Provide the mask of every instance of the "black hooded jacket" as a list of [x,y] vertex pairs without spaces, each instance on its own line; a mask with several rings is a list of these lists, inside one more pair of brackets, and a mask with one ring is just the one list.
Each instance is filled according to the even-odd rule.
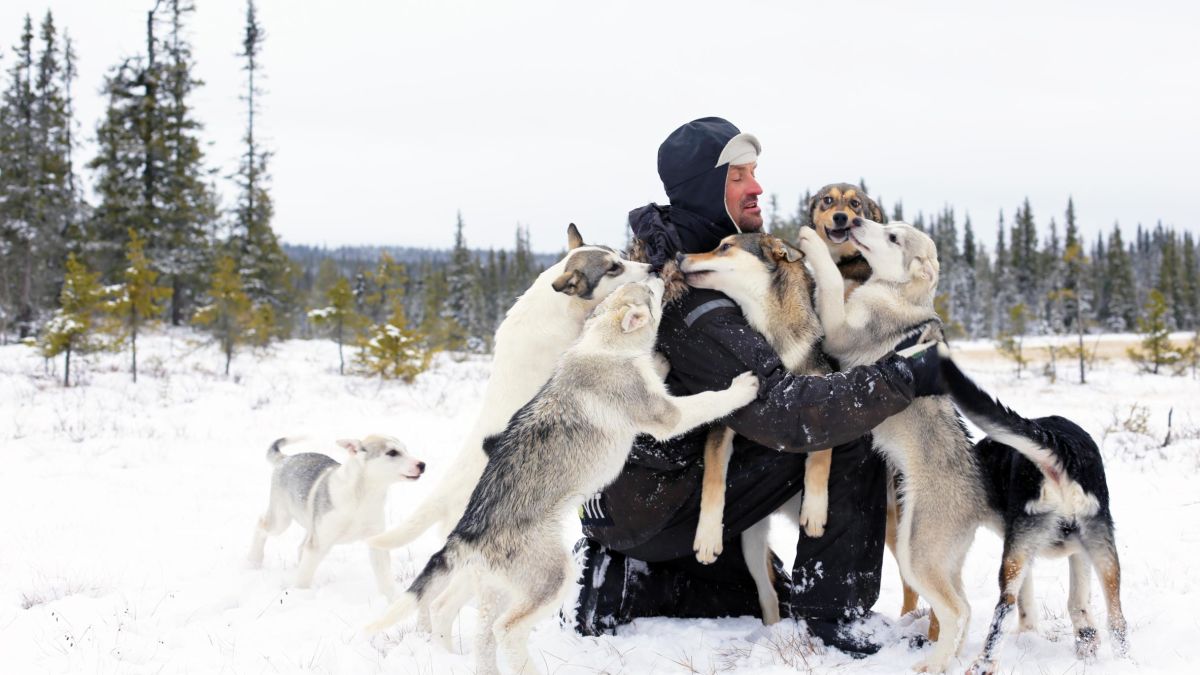
[[[892,355],[874,364],[820,377],[790,374],[766,339],[749,325],[736,304],[717,291],[693,288],[686,296],[664,309],[656,346],[671,363],[666,385],[674,396],[726,388],[737,374],[752,370],[760,380],[759,398],[724,420],[737,432],[736,448],[755,444],[783,452],[809,452],[846,444],[869,442],[864,436],[882,421],[907,407],[913,397],[913,375],[905,359]],[[658,169],[672,205],[646,205],[630,212],[630,225],[652,264],[659,267],[678,252],[691,253],[713,250],[722,238],[738,231],[724,207],[725,166],[713,166],[725,145],[739,130],[720,118],[705,118],[679,128],[660,148]],[[639,437],[620,477],[602,492],[603,519],[584,519],[585,533],[611,549],[626,550],[650,540],[701,485],[702,462],[706,428],[660,443],[647,436]]]

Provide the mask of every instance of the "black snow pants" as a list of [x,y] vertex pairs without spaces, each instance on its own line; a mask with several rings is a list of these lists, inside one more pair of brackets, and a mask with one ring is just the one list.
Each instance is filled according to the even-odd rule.
[[[724,517],[724,552],[712,566],[697,563],[692,548],[699,515],[700,493],[699,488],[658,532],[641,543],[618,550],[608,547],[605,524],[585,524],[585,537],[575,548],[582,565],[581,588],[575,619],[577,631],[588,636],[611,631],[638,617],[710,618],[724,616],[761,615],[756,589],[741,554],[740,533],[783,505],[802,489],[806,455],[752,446],[735,451],[729,464]],[[887,469],[881,457],[872,450],[869,436],[834,448],[829,485],[829,516],[825,534],[817,539],[800,533],[790,580],[777,557],[771,556],[784,617],[843,620],[863,615],[878,599],[885,533]],[[636,529],[637,504],[607,504],[609,524],[625,530]]]

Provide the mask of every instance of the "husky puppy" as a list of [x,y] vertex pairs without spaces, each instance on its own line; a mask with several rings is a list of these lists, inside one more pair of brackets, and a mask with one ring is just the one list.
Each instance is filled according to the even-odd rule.
[[[917,670],[942,672],[960,649],[967,629],[970,609],[961,581],[962,563],[979,524],[999,525],[997,516],[988,508],[979,465],[964,427],[947,395],[918,398],[904,411],[887,419],[873,430],[874,445],[904,478],[901,489],[896,553],[903,579],[928,600],[941,626],[932,655],[917,665]],[[854,217],[848,236],[863,254],[873,273],[846,298],[842,278],[825,242],[811,229],[802,229],[799,244],[811,264],[817,284],[816,305],[825,334],[824,349],[845,368],[875,362],[899,344],[917,335],[924,342],[943,338],[933,302],[939,270],[935,244],[927,235],[905,223],[882,224]],[[962,479],[963,489],[948,487],[957,477]]]
[[[726,236],[713,252],[679,256],[679,268],[691,286],[722,291],[740,306],[750,325],[764,336],[780,356],[785,366],[794,373],[824,375],[832,370],[817,345],[822,330],[812,303],[813,281],[804,264],[802,252],[778,238],[760,232]],[[722,426],[714,426],[706,442],[700,517],[694,545],[699,562],[710,563],[722,552],[724,495],[728,462],[732,452],[732,430]],[[828,480],[831,450],[809,453],[805,463],[805,479],[800,508],[790,501],[779,511],[794,521],[799,511],[799,523],[810,537],[823,536],[828,510]],[[770,519],[765,519],[742,533],[744,556],[757,586],[764,624],[779,621],[778,597],[769,578],[769,552],[767,540]]]
[[1108,627],[1118,656],[1127,654],[1127,627],[1120,601],[1120,567],[1102,458],[1094,440],[1076,424],[1059,416],[1024,419],[985,393],[959,370],[943,347],[941,367],[947,390],[964,414],[988,435],[974,448],[983,471],[990,506],[1003,520],[1004,551],[999,574],[1000,595],[982,652],[968,672],[977,675],[997,672],[995,653],[1001,639],[1004,620],[1018,602],[1021,627],[1028,630],[1036,626],[1032,581],[1028,572],[1034,557],[1069,556],[1070,573],[1068,608],[1075,633],[1076,656],[1083,659],[1094,658],[1100,641],[1090,613],[1090,580],[1093,566],[1099,574],[1108,612]]
[[[425,463],[410,456],[402,443],[395,438],[372,435],[362,439],[342,439],[336,443],[350,453],[345,465],[320,453],[302,453],[286,457],[280,449],[291,441],[286,438],[277,439],[268,449],[267,460],[274,466],[268,508],[258,521],[248,559],[253,566],[261,566],[267,536],[281,534],[294,519],[308,531],[301,546],[296,585],[301,588],[309,588],[318,565],[334,545],[360,540],[384,530],[384,507],[388,489],[393,483],[417,480],[425,470]],[[368,553],[380,592],[390,599],[395,595],[394,582],[387,553],[371,548]]]
[[887,223],[887,218],[878,204],[859,186],[847,183],[835,183],[826,185],[816,192],[809,201],[807,207],[809,222],[826,243],[850,292],[870,277],[871,270],[865,259],[849,239],[850,224],[856,216],[882,223]]
[[479,415],[456,459],[448,465],[454,468],[412,514],[398,526],[368,541],[371,546],[388,549],[406,545],[435,524],[441,524],[441,535],[446,535],[461,516],[487,461],[481,446],[485,437],[501,432],[513,414],[530,399],[549,378],[556,360],[579,335],[586,318],[601,301],[622,284],[644,280],[649,276],[650,265],[626,260],[616,251],[605,246],[585,244],[576,226],[571,223],[567,229],[569,252],[563,259],[540,274],[528,290],[517,299],[496,332],[492,369]]
[[534,668],[526,640],[533,625],[560,603],[574,564],[563,544],[562,515],[613,480],[620,473],[637,433],[647,433],[659,439],[669,438],[728,414],[751,401],[757,394],[757,379],[748,372],[734,379],[729,389],[673,398],[656,371],[652,353],[661,313],[663,283],[658,278],[622,286],[599,305],[585,324],[582,335],[562,356],[548,382],[515,414],[501,433],[485,440],[488,462],[463,515],[445,543],[398,601],[367,630],[381,631],[415,610],[425,597],[441,594],[434,604],[477,592],[481,595],[482,628],[476,650],[477,672],[496,672],[496,642],[503,648],[512,672],[531,672]]

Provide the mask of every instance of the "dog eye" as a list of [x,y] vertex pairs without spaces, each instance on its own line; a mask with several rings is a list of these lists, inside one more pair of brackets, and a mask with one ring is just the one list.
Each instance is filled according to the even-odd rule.
[[724,243],[718,248],[718,252],[722,252],[726,251],[730,249],[732,245],[728,243]]
[[888,237],[890,242],[894,243],[898,243],[898,239],[897,235],[893,234],[889,234]]
[[394,449],[389,451],[385,454],[390,457],[394,457],[399,456],[400,452]]
[[825,196],[823,200],[823,204],[829,205],[833,203],[833,198],[830,196]]
[[610,275],[616,275],[622,271],[622,265],[618,262],[614,262],[607,272]]
[[857,200],[851,200],[850,204],[852,208],[856,209],[860,206],[860,202]]

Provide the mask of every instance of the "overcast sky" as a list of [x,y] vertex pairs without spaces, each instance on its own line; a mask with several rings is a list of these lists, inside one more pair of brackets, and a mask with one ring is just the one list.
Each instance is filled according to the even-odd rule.
[[[459,209],[472,247],[511,246],[516,223],[529,224],[535,250],[563,248],[567,222],[578,222],[586,239],[620,244],[627,210],[650,201],[666,201],[655,171],[656,147],[673,128],[693,118],[718,114],[759,137],[764,145],[757,176],[788,213],[806,188],[863,178],[888,207],[902,197],[907,216],[951,205],[970,216],[985,242],[993,241],[998,210],[1008,215],[1028,195],[1041,229],[1074,196],[1084,233],[1157,222],[1200,232],[1197,158],[1200,154],[1200,2],[750,2],[577,2],[260,0],[260,19],[268,34],[262,60],[267,80],[259,126],[275,153],[271,166],[276,231],[289,243],[448,246]],[[144,48],[145,14],[154,0],[5,0],[0,7],[1,67],[8,70],[25,11],[38,21],[48,8],[74,38],[79,57],[78,120],[89,145],[104,104],[98,92],[107,68]],[[232,172],[244,123],[238,51],[246,6],[240,0],[199,0],[190,29],[203,86],[194,99],[213,167]]]

